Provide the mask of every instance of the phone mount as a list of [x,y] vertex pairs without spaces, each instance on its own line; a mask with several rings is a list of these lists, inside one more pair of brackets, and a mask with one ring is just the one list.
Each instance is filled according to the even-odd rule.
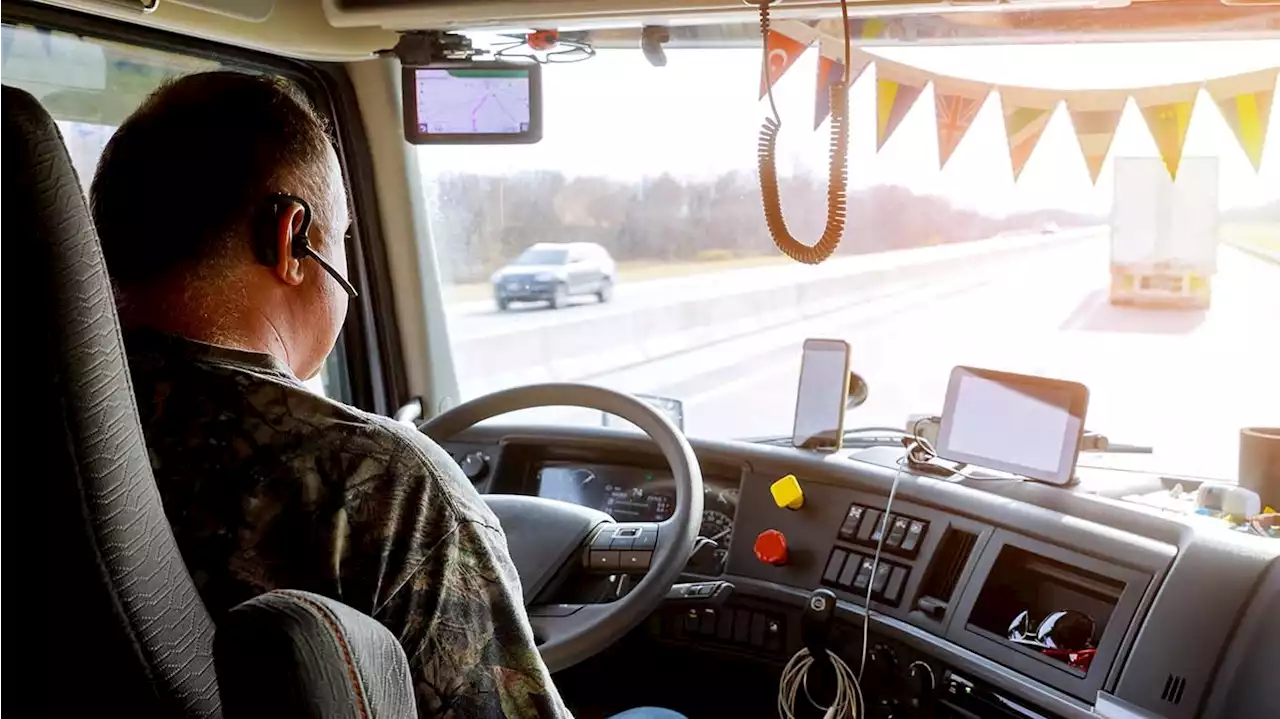
[[471,39],[462,34],[431,30],[432,31],[414,31],[402,33],[395,47],[388,52],[398,57],[404,65],[426,65],[448,61],[461,62],[469,61],[488,52],[474,49]]
[[869,392],[869,387],[865,379],[856,373],[850,370],[847,396],[846,401],[846,409],[851,409],[859,406],[866,402]]

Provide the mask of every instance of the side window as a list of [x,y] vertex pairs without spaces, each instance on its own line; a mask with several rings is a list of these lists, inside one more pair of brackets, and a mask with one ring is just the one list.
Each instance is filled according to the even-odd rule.
[[[0,75],[5,85],[19,87],[35,96],[55,119],[86,194],[103,149],[114,132],[150,93],[167,81],[191,73],[215,70],[226,66],[216,61],[80,36],[30,26],[6,24],[0,30]],[[314,390],[331,397],[348,401],[351,392],[342,345],[340,341],[319,375],[307,384]]]

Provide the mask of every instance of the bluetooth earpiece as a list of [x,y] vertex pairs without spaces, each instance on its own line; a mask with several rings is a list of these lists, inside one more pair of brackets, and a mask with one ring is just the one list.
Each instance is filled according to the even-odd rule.
[[291,258],[300,259],[309,258],[313,260],[334,279],[351,298],[357,298],[358,294],[354,286],[320,255],[309,244],[309,230],[312,219],[312,211],[309,204],[300,197],[283,193],[277,193],[270,196],[268,210],[265,214],[255,240],[255,254],[260,262],[267,266],[275,266],[279,260],[278,253],[277,232],[281,218],[279,213],[290,205],[298,205],[302,210],[303,215],[301,224],[293,232],[290,245]]

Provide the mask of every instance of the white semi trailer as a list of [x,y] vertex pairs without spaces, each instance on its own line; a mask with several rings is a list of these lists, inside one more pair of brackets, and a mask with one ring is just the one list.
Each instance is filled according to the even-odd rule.
[[1218,175],[1218,158],[1189,157],[1182,159],[1175,182],[1171,179],[1163,161],[1157,158],[1117,158],[1111,221],[1111,269],[1110,302],[1116,305],[1156,305],[1207,308],[1210,304],[1212,277],[1215,273],[1219,230]]

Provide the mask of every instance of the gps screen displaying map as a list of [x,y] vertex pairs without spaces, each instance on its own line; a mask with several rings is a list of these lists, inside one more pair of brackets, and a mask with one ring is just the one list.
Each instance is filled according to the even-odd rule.
[[419,68],[415,70],[417,129],[420,135],[500,135],[528,133],[531,126],[531,89],[530,70],[523,68]]

